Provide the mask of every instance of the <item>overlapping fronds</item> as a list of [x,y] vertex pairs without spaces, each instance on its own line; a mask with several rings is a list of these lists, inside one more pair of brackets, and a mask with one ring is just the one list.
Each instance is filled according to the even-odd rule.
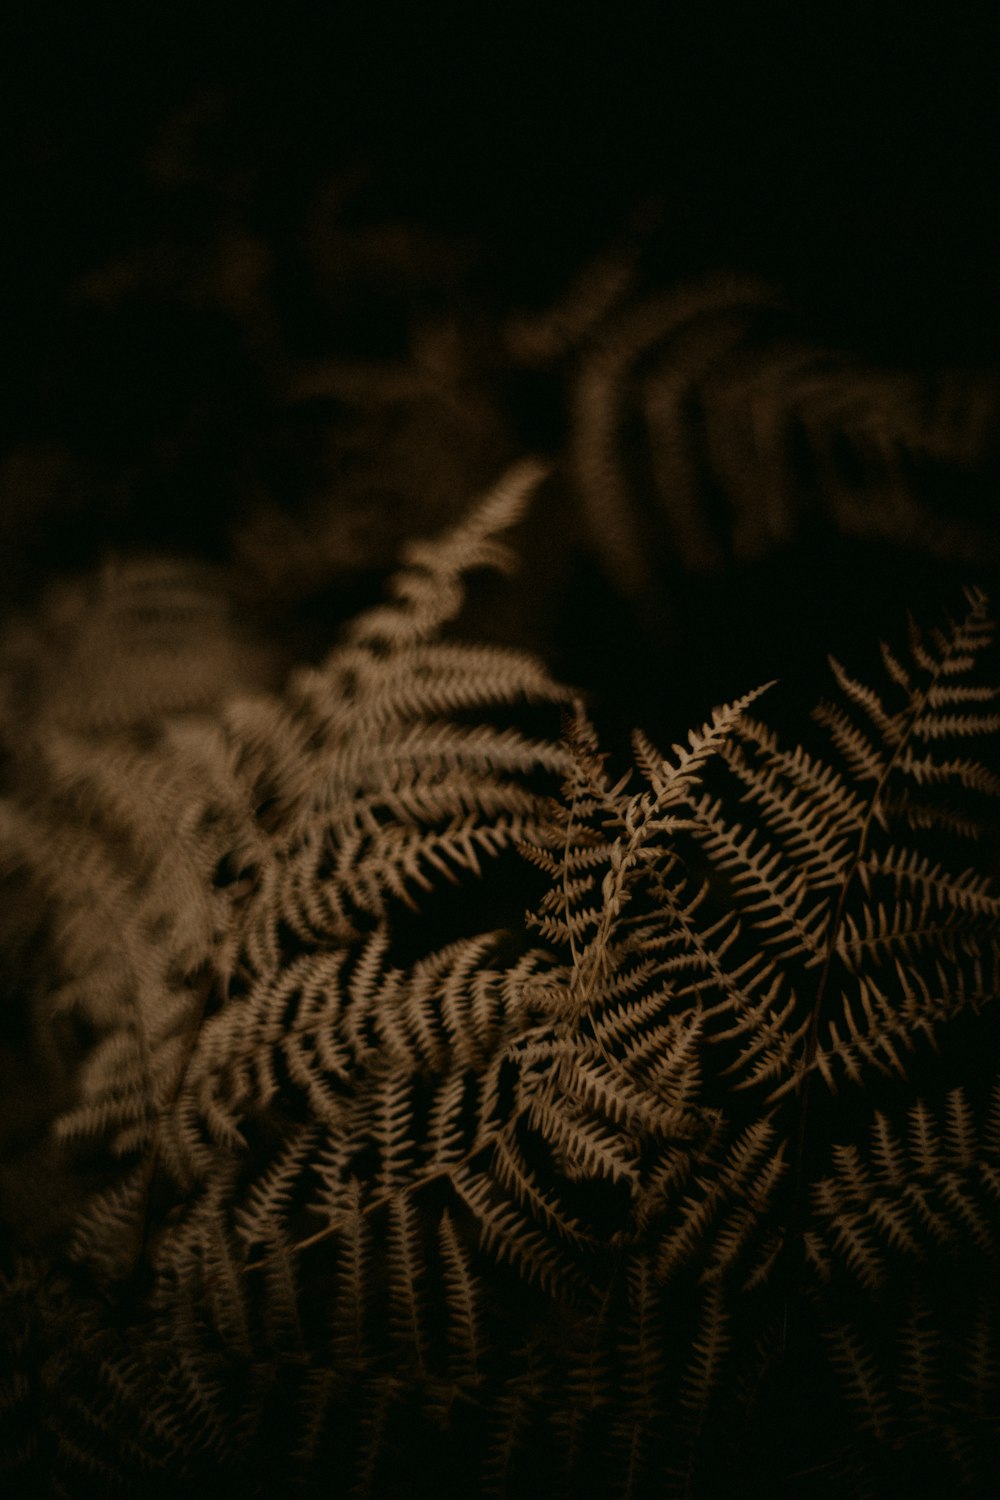
[[[364,617],[322,667],[297,672],[284,694],[232,699],[209,718],[196,694],[179,702],[158,683],[150,658],[157,641],[167,662],[198,654],[173,588],[160,580],[136,638],[137,583],[130,573],[124,639],[119,643],[109,625],[113,602],[101,594],[94,618],[85,611],[66,657],[81,680],[68,710],[59,680],[50,692],[43,677],[28,725],[38,748],[13,798],[2,804],[5,874],[26,893],[32,921],[46,925],[52,959],[33,1018],[42,1035],[62,1016],[90,1043],[76,1078],[78,1101],[58,1122],[59,1135],[123,1155],[151,1149],[179,1182],[201,1178],[210,1152],[204,1141],[227,1135],[227,1109],[188,1091],[197,1076],[196,1058],[217,1058],[215,1032],[277,1026],[299,966],[314,964],[303,1009],[327,994],[342,949],[377,999],[367,940],[393,901],[417,908],[421,895],[486,865],[530,828],[538,792],[531,779],[559,770],[565,757],[556,745],[532,739],[515,726],[518,703],[558,701],[561,692],[538,663],[510,652],[435,642],[432,634],[462,605],[461,572],[505,560],[497,534],[513,522],[541,471],[527,463],[512,473],[449,538],[419,554],[397,581],[399,602]],[[460,710],[485,714],[510,707],[511,723],[456,722]],[[103,701],[116,685],[121,698],[118,715],[110,720]],[[98,693],[89,716],[85,687],[92,677]],[[214,660],[215,634],[205,630],[205,653]],[[114,637],[117,654],[98,649],[105,634]],[[127,669],[118,681],[112,668],[124,652]],[[354,1008],[356,1038],[366,1024]]]
[[996,376],[973,370],[920,371],[879,366],[808,331],[786,294],[750,275],[717,274],[669,288],[643,288],[626,247],[590,265],[548,315],[514,323],[509,334],[514,355],[532,364],[551,362],[572,350],[577,356],[572,385],[568,459],[593,544],[615,588],[632,601],[652,596],[673,565],[696,574],[756,562],[813,533],[879,542],[973,566],[996,557],[995,531],[985,504],[964,509],[938,499],[932,475],[989,472],[1000,396]]
[[[527,699],[554,706],[568,697],[530,658],[440,642],[466,568],[503,562],[497,539],[538,474],[517,470],[450,538],[411,552],[393,603],[364,617],[321,667],[296,674],[284,696],[237,700],[208,722],[170,722],[157,739],[59,735],[30,806],[4,808],[16,853],[56,926],[64,963],[47,1004],[75,1008],[95,1031],[56,1133],[103,1151],[101,1173],[69,1215],[60,1244],[7,1266],[4,1333],[17,1367],[2,1389],[7,1452],[20,1481],[44,1476],[66,1495],[93,1480],[126,1493],[224,1483],[252,1495],[284,1488],[366,1494],[709,1496],[731,1492],[733,1473],[776,1494],[814,1486],[884,1493],[932,1472],[943,1491],[981,1488],[1000,1434],[995,1267],[1000,1191],[994,1010],[1000,984],[1000,905],[982,859],[999,788],[987,749],[1000,724],[981,666],[991,639],[985,598],[970,590],[962,617],[883,653],[887,687],[871,687],[835,663],[835,691],[799,744],[767,728],[760,689],[721,709],[666,754],[637,732],[634,771],[615,776],[579,703],[567,710],[561,745],[492,722],[497,711]],[[412,914],[442,882],[465,884],[488,858],[516,845],[545,884],[521,943],[492,930],[436,938],[413,957]],[[97,892],[99,922],[90,930],[82,885]]]

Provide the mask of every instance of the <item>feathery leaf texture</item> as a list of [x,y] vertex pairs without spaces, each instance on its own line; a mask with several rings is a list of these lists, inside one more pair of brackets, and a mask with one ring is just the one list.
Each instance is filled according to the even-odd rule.
[[[343,1491],[360,1495],[583,1493],[699,1497],[728,1492],[735,1469],[783,1494],[807,1482],[884,1492],[929,1471],[949,1490],[981,1487],[1000,1436],[996,1255],[1000,1192],[1000,1082],[993,1062],[1000,901],[975,861],[999,786],[986,758],[996,696],[978,677],[991,637],[985,597],[970,589],[962,617],[883,653],[888,685],[873,689],[836,664],[833,695],[803,743],[788,746],[757,716],[762,689],[721,708],[666,755],[637,732],[634,770],[614,778],[584,710],[530,658],[440,638],[461,603],[463,570],[504,562],[501,538],[541,474],[520,466],[448,537],[410,549],[390,603],[362,617],[320,667],[295,673],[284,695],[237,699],[198,717],[166,716],[158,733],[74,724],[50,733],[29,796],[3,803],[4,865],[37,892],[58,958],[39,1010],[85,1021],[93,1040],[71,1061],[76,1098],[53,1125],[71,1163],[99,1160],[56,1238],[4,1261],[3,1341],[13,1357],[0,1396],[5,1461],[24,1485],[41,1476],[67,1496],[89,1483],[127,1494],[225,1482],[248,1493]],[[462,935],[413,959],[398,934],[442,882],[464,882],[515,845],[546,885],[519,946],[491,931]],[[493,722],[525,700],[565,710],[561,744]]]
[[995,527],[982,505],[967,512],[935,502],[932,474],[967,475],[987,470],[994,454],[1000,388],[994,374],[950,369],[933,374],[875,366],[806,332],[787,295],[750,274],[713,274],[666,289],[642,287],[636,245],[617,248],[583,269],[560,302],[544,315],[513,320],[507,332],[511,355],[529,366],[550,366],[574,352],[568,461],[591,540],[613,585],[628,600],[651,597],[671,562],[696,576],[754,562],[789,547],[802,534],[826,527],[830,535],[883,542],[970,566],[997,559]]

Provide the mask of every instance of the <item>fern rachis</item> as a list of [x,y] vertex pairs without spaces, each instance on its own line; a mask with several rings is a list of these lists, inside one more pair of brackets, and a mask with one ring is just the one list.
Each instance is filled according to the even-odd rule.
[[[98,1029],[59,1133],[101,1143],[112,1165],[72,1211],[60,1242],[9,1269],[4,1317],[22,1366],[5,1391],[16,1429],[34,1396],[44,1415],[8,1445],[23,1476],[51,1469],[70,1490],[86,1467],[136,1489],[148,1468],[169,1484],[228,1480],[253,1494],[282,1479],[321,1489],[335,1471],[362,1493],[436,1493],[440,1475],[414,1471],[413,1452],[430,1442],[467,1494],[575,1492],[716,1494],[742,1445],[773,1488],[809,1468],[840,1484],[919,1471],[933,1430],[951,1483],[975,1487],[998,1429],[997,1308],[992,1282],[1000,1191],[1000,1131],[986,1048],[963,1086],[963,1034],[987,1038],[1000,980],[997,898],[962,846],[988,815],[997,779],[966,743],[998,728],[977,664],[989,644],[984,598],[971,592],[964,619],[884,654],[890,689],[877,694],[837,668],[837,698],[819,711],[817,744],[786,746],[738,700],[665,756],[637,733],[634,772],[615,779],[579,705],[559,745],[469,719],[526,699],[564,705],[568,695],[528,659],[441,642],[464,568],[503,560],[496,541],[538,474],[523,468],[445,541],[413,550],[393,603],[365,617],[322,666],[298,674],[285,694],[236,701],[207,723],[172,724],[154,741],[116,727],[106,746],[66,729],[53,743],[54,788],[3,809],[15,866],[46,891],[66,953],[91,958],[59,993]],[[517,845],[548,886],[529,918],[540,947],[484,932],[452,939],[415,959],[396,950],[403,911]],[[112,945],[82,919],[78,882],[94,878],[121,937]],[[131,891],[106,830],[123,827],[153,876]],[[825,1398],[789,1440],[796,1384]],[[50,848],[38,833],[70,814],[76,834]],[[944,1290],[959,1266],[968,1285],[953,1313]],[[183,909],[164,927],[170,891]]]

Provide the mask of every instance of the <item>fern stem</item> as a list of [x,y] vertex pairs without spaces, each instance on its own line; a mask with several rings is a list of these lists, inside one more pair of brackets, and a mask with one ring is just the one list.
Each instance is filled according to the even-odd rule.
[[842,927],[848,896],[865,854],[872,822],[878,811],[885,788],[914,733],[916,725],[941,674],[954,643],[949,641],[948,649],[936,663],[926,687],[913,693],[907,706],[897,717],[902,730],[877,782],[862,823],[854,856],[842,882],[836,905],[831,914],[823,963],[818,980],[806,1035],[798,1094],[799,1104],[792,1161],[791,1201],[784,1233],[783,1255],[787,1258],[795,1248],[798,1252],[787,1289],[782,1332],[783,1345],[787,1347],[792,1319],[791,1309],[801,1277],[804,1251],[805,1214],[803,1201],[805,1189],[805,1162],[810,1093],[819,1039],[819,1029],[827,989],[832,975],[838,935]]

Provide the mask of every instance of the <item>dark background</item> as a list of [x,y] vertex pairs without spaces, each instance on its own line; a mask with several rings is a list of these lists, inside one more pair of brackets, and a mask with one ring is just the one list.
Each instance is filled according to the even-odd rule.
[[[413,222],[475,246],[472,296],[493,312],[545,306],[644,203],[658,214],[652,277],[662,284],[711,268],[758,272],[790,290],[833,346],[918,370],[960,365],[995,367],[998,334],[996,176],[996,20],[986,7],[802,6],[515,6],[474,2],[460,7],[387,5],[35,7],[4,27],[1,313],[0,442],[5,453],[69,452],[71,501],[21,483],[0,522],[10,587],[29,600],[48,573],[94,560],[104,544],[148,542],[212,551],[247,491],[240,466],[272,418],[267,355],[248,361],[227,330],[164,303],[112,315],[81,309],[75,291],[87,276],[159,245],[169,275],[172,257],[198,256],[232,214],[275,249],[286,321],[308,355],[311,309],[297,312],[293,241],[320,183],[337,174],[362,174],[358,220]],[[732,647],[733,671],[685,693],[692,712],[773,672],[769,646],[815,595],[802,568],[795,577],[752,580],[761,661]],[[203,180],[166,194],[150,183],[149,160],[166,122],[193,100],[221,100],[223,126]],[[694,621],[683,670],[694,680],[690,643],[747,642],[747,597],[724,593],[731,612],[713,633]],[[519,413],[525,447],[550,429],[527,393]],[[871,554],[857,580],[876,593],[887,563]],[[904,600],[920,611],[932,563]],[[706,622],[723,606],[707,593],[696,600]],[[611,667],[620,643],[601,629]],[[368,339],[383,336],[368,313]]]
[[96,259],[143,227],[139,167],[152,127],[170,108],[206,85],[236,89],[257,118],[259,159],[270,167],[274,194],[291,200],[320,166],[368,156],[380,162],[399,207],[491,236],[529,284],[616,220],[644,192],[662,194],[677,268],[714,263],[759,267],[812,288],[873,340],[898,340],[920,350],[993,357],[996,328],[996,21],[987,7],[800,6],[567,6],[458,6],[242,7],[34,7],[4,35],[7,190],[4,296],[25,305],[72,267]]

